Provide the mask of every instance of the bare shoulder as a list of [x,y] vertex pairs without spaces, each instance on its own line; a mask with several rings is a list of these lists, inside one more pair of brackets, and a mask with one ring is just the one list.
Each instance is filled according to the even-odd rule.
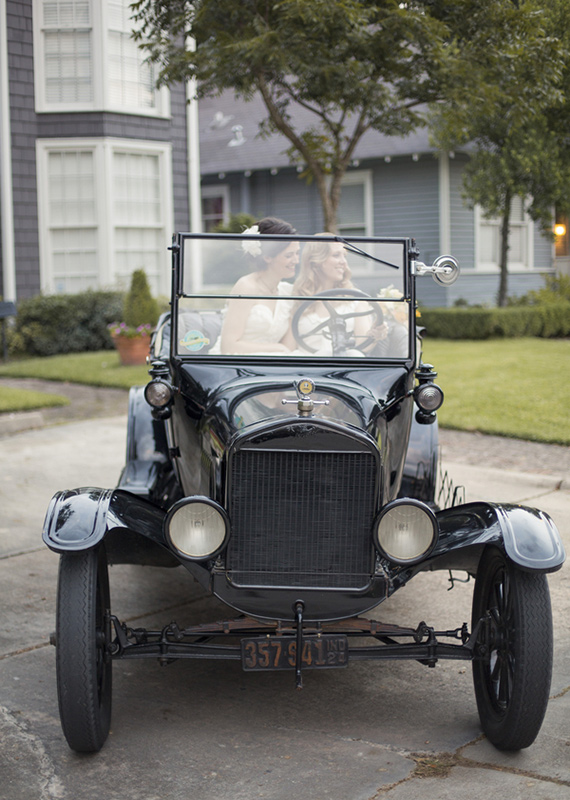
[[257,293],[258,289],[254,276],[254,273],[250,273],[239,278],[233,287],[231,291],[232,294],[248,294]]

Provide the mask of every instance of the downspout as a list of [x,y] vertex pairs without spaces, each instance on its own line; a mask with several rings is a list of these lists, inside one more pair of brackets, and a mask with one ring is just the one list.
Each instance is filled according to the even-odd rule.
[[450,194],[450,172],[449,157],[447,152],[441,152],[439,159],[439,251],[442,255],[451,253]]
[[[198,101],[196,96],[197,92],[197,82],[195,78],[190,78],[186,83],[186,120],[187,142],[188,184],[189,214],[190,231],[194,233],[202,233],[201,186],[199,139]],[[201,250],[198,243],[191,242],[194,250],[191,267],[192,281],[192,292],[198,292],[202,289],[203,281],[203,273],[201,259]],[[187,42],[187,49],[194,51],[196,42],[189,36]]]
[[16,302],[16,288],[13,205],[11,150],[11,131],[8,64],[8,48],[6,0],[0,0],[0,212],[0,231],[2,243],[2,271],[3,279],[2,294],[5,301]]

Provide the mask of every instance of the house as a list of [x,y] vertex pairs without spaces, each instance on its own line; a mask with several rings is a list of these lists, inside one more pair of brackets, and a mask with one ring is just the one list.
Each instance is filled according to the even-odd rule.
[[[173,230],[190,230],[190,195],[197,182],[189,177],[197,140],[185,86],[156,90],[153,66],[146,64],[131,37],[129,0],[0,0],[0,209],[1,213],[0,292],[6,300],[20,300],[40,292],[53,293],[126,285],[133,269],[144,267],[155,294],[169,294],[169,244]],[[493,302],[498,286],[498,221],[485,219],[478,210],[469,210],[461,201],[461,175],[467,154],[435,154],[424,129],[403,139],[367,132],[344,179],[338,229],[346,234],[415,236],[425,263],[442,253],[453,253],[461,263],[462,278],[448,289],[426,280],[420,282],[420,300],[429,305],[451,305],[461,297],[471,302]],[[247,211],[258,217],[270,214],[288,219],[301,233],[315,233],[323,227],[318,191],[301,177],[302,165],[291,165],[285,152],[289,143],[280,136],[258,137],[258,124],[265,114],[259,98],[245,104],[229,93],[199,102],[199,131],[202,210],[201,224],[206,231],[235,213]],[[518,295],[542,285],[542,273],[555,270],[554,246],[525,215],[521,203],[512,210],[509,293]],[[557,252],[564,259],[564,236],[557,241]],[[365,286],[373,291],[373,275]]]

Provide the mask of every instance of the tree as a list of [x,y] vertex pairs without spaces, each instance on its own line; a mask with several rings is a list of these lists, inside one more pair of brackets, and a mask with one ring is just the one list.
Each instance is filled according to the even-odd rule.
[[[342,179],[364,134],[371,129],[390,135],[406,135],[424,121],[424,105],[440,97],[453,63],[461,63],[459,48],[450,47],[447,27],[430,8],[438,3],[353,0],[137,0],[132,5],[138,25],[135,37],[160,69],[159,83],[167,84],[196,76],[201,97],[230,89],[247,100],[259,91],[268,113],[262,125],[262,133],[279,132],[290,141],[290,159],[303,165],[305,178],[315,181],[320,194],[326,230],[336,231]],[[302,131],[298,129],[291,114],[295,105],[311,112],[315,121]],[[477,7],[475,0],[458,0],[455,5]],[[195,49],[184,46],[190,35],[195,42]]]
[[562,84],[565,54],[558,37],[549,34],[548,16],[535,2],[516,3],[507,0],[494,4],[501,17],[500,33],[502,44],[487,63],[479,65],[479,80],[484,81],[487,91],[439,106],[432,121],[433,141],[440,149],[453,150],[466,146],[470,147],[470,160],[463,174],[464,195],[471,205],[479,204],[489,217],[500,217],[500,277],[497,304],[502,307],[507,303],[508,275],[509,223],[513,199],[518,196],[522,199],[531,218],[540,222],[544,230],[552,231],[552,205],[563,192],[564,180],[568,178],[568,160],[564,158],[562,142],[552,122],[563,105]]

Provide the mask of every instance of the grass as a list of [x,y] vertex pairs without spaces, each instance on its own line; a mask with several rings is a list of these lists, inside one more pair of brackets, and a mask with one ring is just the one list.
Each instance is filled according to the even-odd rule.
[[[554,340],[527,338],[472,341],[424,340],[424,360],[434,365],[438,373],[437,381],[445,392],[445,402],[438,414],[441,427],[451,428],[566,445],[570,445],[570,340]],[[0,366],[0,376],[31,377],[127,389],[132,385],[144,385],[149,379],[147,367],[122,367],[115,351],[102,351],[12,362]]]
[[64,406],[69,404],[69,398],[60,395],[35,391],[0,386],[0,413],[26,411],[49,407],[60,406]]
[[21,377],[31,377],[39,379],[68,382],[104,387],[127,389],[134,385],[145,385],[149,380],[147,365],[126,367],[121,365],[117,351],[100,351],[21,360],[0,365],[0,376]]
[[550,443],[570,445],[570,339],[553,340],[533,338],[472,341],[424,340],[424,360],[433,364],[438,372],[437,381],[445,393],[445,401],[438,414],[441,427],[478,432]]

